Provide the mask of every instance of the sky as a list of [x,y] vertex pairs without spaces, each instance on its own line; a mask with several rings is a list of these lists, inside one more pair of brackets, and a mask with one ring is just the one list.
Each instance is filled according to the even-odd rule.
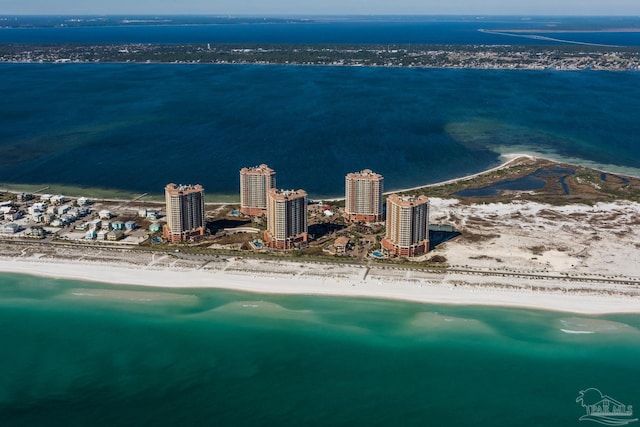
[[442,14],[465,15],[623,15],[640,16],[640,0],[447,0],[196,0],[0,0],[0,15],[23,14],[59,14],[63,15],[100,14],[143,14],[147,15],[164,14],[251,15],[311,15],[318,14],[341,15],[386,15],[390,14],[407,15],[438,15]]

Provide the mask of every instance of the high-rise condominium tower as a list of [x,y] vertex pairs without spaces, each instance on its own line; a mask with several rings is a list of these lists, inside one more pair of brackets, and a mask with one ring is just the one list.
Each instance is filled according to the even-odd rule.
[[307,218],[307,193],[302,190],[278,190],[274,188],[269,190],[267,194],[267,229],[264,234],[265,241],[270,247],[282,249],[290,249],[293,247],[306,244],[308,239]]
[[253,216],[258,216],[266,213],[267,207],[267,191],[276,186],[275,179],[275,171],[264,164],[258,166],[249,168],[245,167],[240,170],[240,184],[241,212],[246,215]]
[[204,188],[200,185],[178,185],[171,183],[165,187],[166,208],[167,214],[167,222],[163,229],[163,236],[171,242],[177,242],[196,239],[204,235],[205,227]]
[[350,173],[346,176],[345,191],[345,213],[348,219],[352,221],[375,222],[383,220],[383,196],[384,178],[379,174],[375,173],[368,169],[354,173]]
[[429,201],[426,196],[412,197],[402,197],[392,193],[387,199],[387,208],[386,233],[385,237],[382,241],[382,247],[387,250],[392,254],[409,257],[419,255],[428,252],[429,248]]

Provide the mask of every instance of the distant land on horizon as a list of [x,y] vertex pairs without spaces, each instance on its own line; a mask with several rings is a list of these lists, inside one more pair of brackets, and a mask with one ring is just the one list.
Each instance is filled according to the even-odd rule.
[[172,25],[197,25],[301,23],[354,22],[397,22],[406,23],[427,22],[496,23],[520,24],[528,26],[542,25],[560,30],[565,29],[598,30],[605,29],[624,30],[629,28],[640,29],[640,16],[601,15],[489,15],[364,15],[360,14],[346,15],[281,14],[265,15],[240,14],[236,15],[196,14],[123,14],[91,14],[0,14],[0,28],[71,27],[87,27],[120,25],[129,26]]

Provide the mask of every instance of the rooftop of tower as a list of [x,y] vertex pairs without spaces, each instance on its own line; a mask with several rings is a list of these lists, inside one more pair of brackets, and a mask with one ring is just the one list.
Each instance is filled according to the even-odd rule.
[[359,172],[354,172],[347,175],[348,178],[368,178],[383,179],[382,175],[379,174],[374,172],[370,169],[364,169]]
[[401,206],[413,206],[423,204],[429,202],[429,198],[424,195],[417,196],[400,196],[396,194],[391,194],[388,198],[388,200]]
[[276,172],[272,169],[266,164],[261,164],[256,166],[250,167],[245,167],[240,170],[241,173],[252,173],[267,174],[274,173]]
[[172,192],[182,192],[201,191],[205,189],[199,184],[194,184],[196,185],[190,184],[179,184],[169,183],[165,188],[167,191]]
[[272,188],[267,192],[274,198],[278,200],[285,200],[294,198],[307,197],[307,192],[301,189],[297,190],[288,190]]

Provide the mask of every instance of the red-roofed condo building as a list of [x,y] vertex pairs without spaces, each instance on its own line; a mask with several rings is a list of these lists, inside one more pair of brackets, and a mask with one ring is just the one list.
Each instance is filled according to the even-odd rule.
[[383,194],[384,180],[382,175],[375,173],[368,169],[359,172],[347,174],[345,182],[345,215],[350,221],[376,222],[384,220],[383,205]]
[[429,248],[429,201],[426,196],[412,197],[393,194],[387,198],[387,207],[386,234],[382,241],[382,247],[388,251],[393,255],[413,257],[428,252]]
[[166,208],[167,214],[166,218],[167,222],[163,227],[163,237],[172,242],[177,242],[197,239],[205,235],[205,228],[204,188],[200,185],[178,185],[171,183],[165,187]]
[[253,167],[245,167],[240,170],[240,183],[241,213],[251,216],[259,216],[266,213],[267,209],[267,191],[276,186],[275,175],[275,171],[264,164]]
[[267,229],[264,233],[264,239],[268,246],[279,249],[290,249],[297,246],[305,245],[308,239],[307,216],[307,193],[302,190],[279,190],[274,188],[267,191]]

